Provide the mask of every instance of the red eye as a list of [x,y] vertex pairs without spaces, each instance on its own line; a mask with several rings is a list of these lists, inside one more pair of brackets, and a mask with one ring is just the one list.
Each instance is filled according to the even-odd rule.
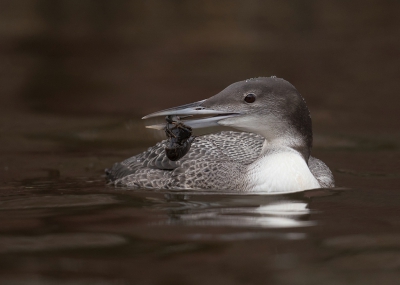
[[255,102],[256,98],[257,97],[253,94],[248,94],[244,99],[247,103],[251,103]]

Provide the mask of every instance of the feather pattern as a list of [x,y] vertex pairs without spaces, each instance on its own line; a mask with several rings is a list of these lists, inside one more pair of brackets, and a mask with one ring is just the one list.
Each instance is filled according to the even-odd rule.
[[[244,176],[247,166],[255,161],[260,155],[265,139],[261,136],[253,133],[227,131],[218,133],[197,137],[188,153],[178,161],[172,161],[167,158],[164,151],[166,140],[160,142],[142,153],[115,164],[110,170],[105,171],[111,184],[139,188],[184,189],[246,189],[246,180]],[[333,187],[333,177],[328,167],[322,161],[310,156],[309,163],[310,170],[322,187]]]

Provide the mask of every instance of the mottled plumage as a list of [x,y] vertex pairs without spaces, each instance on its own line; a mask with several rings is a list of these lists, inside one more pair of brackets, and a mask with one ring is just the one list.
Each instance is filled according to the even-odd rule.
[[[202,136],[196,139],[187,155],[178,161],[171,161],[166,157],[164,149],[166,140],[158,143],[144,152],[114,165],[107,173],[108,177],[112,184],[138,188],[181,189],[217,189],[234,190],[242,176],[245,168],[259,157],[265,139],[259,135],[251,133],[228,131]],[[310,169],[322,187],[333,187],[333,177],[328,167],[320,160],[310,156],[309,163]],[[233,177],[238,179],[225,179],[228,177]]]

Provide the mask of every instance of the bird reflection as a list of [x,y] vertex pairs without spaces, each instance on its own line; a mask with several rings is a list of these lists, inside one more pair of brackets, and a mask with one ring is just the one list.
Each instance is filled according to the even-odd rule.
[[[253,228],[286,228],[312,226],[317,222],[310,220],[310,211],[309,204],[312,200],[312,195],[308,192],[283,195],[220,195],[188,194],[179,194],[169,193],[164,195],[164,202],[153,206],[161,209],[166,210],[168,219],[165,223],[174,225],[234,227]],[[330,190],[325,190],[328,194]]]

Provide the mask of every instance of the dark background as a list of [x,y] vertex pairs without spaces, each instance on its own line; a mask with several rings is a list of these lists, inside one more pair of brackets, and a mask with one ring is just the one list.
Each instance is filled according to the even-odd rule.
[[[205,0],[197,1],[159,0],[148,1],[40,0],[10,1],[1,0],[0,5],[0,150],[2,154],[0,176],[7,180],[21,179],[38,167],[55,168],[63,174],[80,175],[83,169],[90,168],[98,175],[113,163],[132,155],[155,143],[155,138],[146,131],[140,117],[153,111],[211,97],[233,82],[253,77],[274,75],[285,79],[294,84],[307,101],[312,114],[315,136],[313,153],[326,161],[331,168],[348,168],[361,167],[362,171],[378,171],[393,168],[393,164],[383,166],[375,160],[365,160],[365,153],[352,153],[360,156],[348,161],[337,160],[337,153],[318,151],[324,149],[356,150],[399,149],[400,133],[399,97],[400,87],[400,2],[387,0],[365,1],[258,0],[248,1],[223,1]],[[67,160],[76,159],[77,165],[72,164],[64,170],[60,166],[67,152],[75,151],[74,156],[68,155]],[[350,186],[348,181],[341,181],[338,173],[339,184]],[[95,157],[89,162],[83,162],[89,155]]]
[[316,119],[321,116],[334,127],[350,126],[355,128],[393,131],[399,128],[400,44],[400,1],[299,1],[212,1],[135,1],[43,0],[3,1],[0,5],[1,112],[21,110],[79,116],[97,114],[138,117],[158,109],[212,96],[231,83],[252,77],[277,75],[293,83],[306,99]]

